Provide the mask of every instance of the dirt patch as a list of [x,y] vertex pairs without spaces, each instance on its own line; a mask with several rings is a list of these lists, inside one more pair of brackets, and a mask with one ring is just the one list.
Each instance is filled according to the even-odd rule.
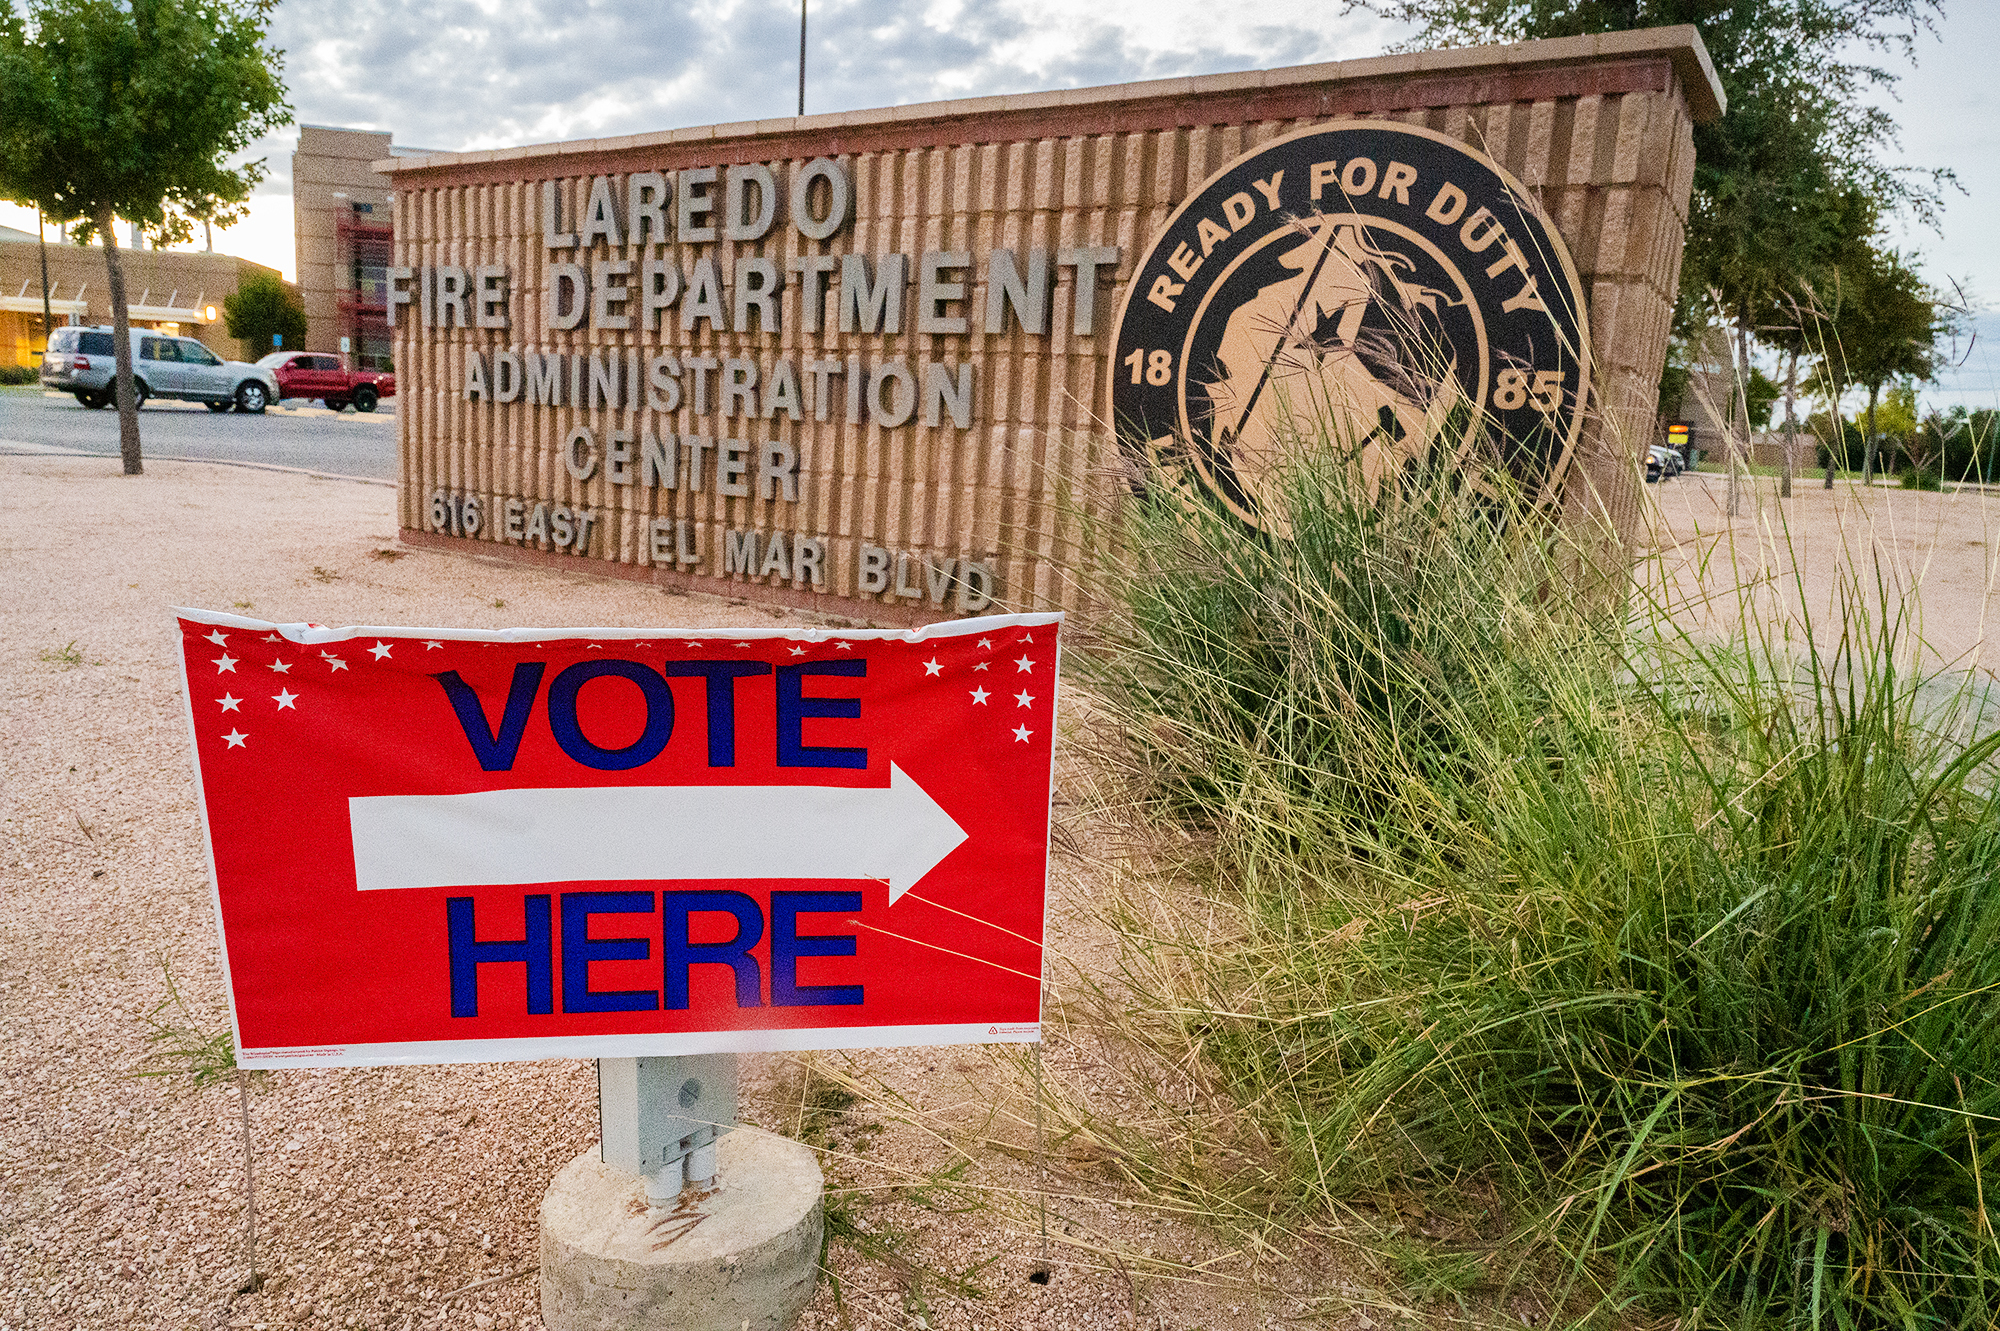
[[[329,624],[725,627],[775,612],[599,578],[399,547],[389,489],[237,468],[160,463],[129,479],[101,460],[2,458],[0,475],[0,871],[0,1327],[537,1327],[536,1208],[551,1176],[596,1136],[593,1069],[583,1061],[276,1073],[250,1081],[263,1290],[241,1295],[243,1208],[237,1089],[134,1076],[149,1054],[147,1016],[165,995],[168,966],[199,1025],[222,1027],[226,1014],[175,660],[170,607],[195,606]],[[1320,1309],[1328,1326],[1369,1326],[1390,1318],[1329,1254],[1230,1246],[1119,1181],[1110,1161],[1084,1141],[1037,1143],[1032,1057],[1016,1049],[950,1048],[745,1060],[745,1119],[819,1146],[832,1181],[830,1266],[804,1327],[1277,1327]],[[1055,1027],[1040,1074],[1072,1099],[1106,1093],[1102,1059],[1086,1034]],[[1095,885],[1077,858],[1059,856],[1053,885],[1058,932],[1075,956],[1104,955],[1085,910]]]

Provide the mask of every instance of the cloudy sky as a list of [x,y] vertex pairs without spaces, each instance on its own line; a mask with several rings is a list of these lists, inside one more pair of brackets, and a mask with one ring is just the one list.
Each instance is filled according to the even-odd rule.
[[[389,130],[399,145],[464,150],[789,115],[797,108],[798,10],[796,0],[282,0],[272,30],[299,122]],[[821,112],[1378,55],[1404,33],[1328,0],[1273,0],[1255,7],[1205,0],[811,0],[807,111]],[[1951,0],[1938,39],[1921,38],[1916,68],[1901,63],[1902,159],[1917,166],[1953,166],[1965,191],[1949,199],[1942,234],[1905,226],[1897,241],[1922,253],[1928,277],[1956,280],[1981,310],[2000,310],[2000,106],[1990,65],[2000,46],[2000,7],[1977,0]],[[289,173],[295,130],[258,145],[270,171],[247,220],[216,238],[218,247],[294,272]],[[1985,337],[1941,390],[1979,405],[2000,404],[2000,355],[1988,361]],[[0,222],[33,229],[33,214],[0,205]],[[2000,313],[1979,320],[2000,351]]]

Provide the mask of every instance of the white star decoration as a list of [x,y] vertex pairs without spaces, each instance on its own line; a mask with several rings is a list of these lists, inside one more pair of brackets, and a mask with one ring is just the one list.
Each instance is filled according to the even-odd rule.
[[218,646],[222,646],[226,645],[226,635],[219,630],[217,630],[208,635],[204,638]]
[[990,649],[992,644],[990,638],[983,638],[978,641],[978,646],[983,649]]
[[274,633],[265,635],[261,640],[267,643],[273,643],[282,642],[284,638]]
[[1017,672],[1029,672],[1033,669],[1034,662],[1029,657],[1024,656],[1016,660]]
[[441,641],[432,640],[428,640],[423,643],[426,650],[441,649],[443,645]]
[[972,690],[970,694],[972,700],[975,705],[984,705],[991,694],[982,688]]
[[851,644],[845,641],[840,641],[835,643],[835,649],[839,651],[847,651],[851,650]]
[[924,663],[925,671],[927,676],[935,676],[940,674],[941,670],[941,664],[934,658]]
[[1017,706],[1025,707],[1033,704],[1034,698],[1024,690],[1020,694],[1014,695],[1017,702]]
[[223,737],[227,742],[227,748],[244,747],[247,735],[239,731],[233,731]]
[[290,664],[279,660],[275,660],[267,667],[274,672],[282,674],[288,673],[291,667]]
[[800,656],[804,654],[805,649],[801,647],[793,647],[789,649],[789,654],[793,656]]
[[1017,742],[1027,742],[1033,733],[1025,725],[1017,728],[1012,732]]
[[752,645],[746,641],[740,641],[733,644],[732,645],[737,648],[748,648]]
[[223,657],[215,659],[213,663],[217,666],[219,673],[233,673],[238,659],[228,656],[226,652]]
[[220,705],[223,711],[239,710],[240,700],[226,693],[223,697],[216,700]]
[[377,641],[373,648],[369,649],[378,661],[391,655],[392,648],[384,642]]
[[1031,633],[1024,633],[1018,641],[1031,644],[1034,640]]
[[280,710],[287,709],[295,709],[294,705],[297,695],[292,693],[288,690],[281,690],[280,694],[273,696],[273,700],[277,703]]
[[347,667],[344,661],[337,657],[327,656],[326,658],[329,663],[331,671],[337,671],[346,669]]
[[973,671],[986,671],[989,667],[990,663],[984,662],[979,662],[973,666]]

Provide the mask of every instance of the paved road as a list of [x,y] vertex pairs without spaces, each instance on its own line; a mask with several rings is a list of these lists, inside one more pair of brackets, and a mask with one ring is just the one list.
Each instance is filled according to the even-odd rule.
[[[144,456],[257,463],[349,476],[389,480],[395,479],[395,418],[393,398],[371,415],[349,411],[338,415],[297,401],[271,408],[261,416],[213,413],[198,403],[150,401],[138,413]],[[86,410],[70,396],[46,393],[37,388],[0,388],[0,453],[59,453],[108,456],[118,455],[118,421],[115,409]]]

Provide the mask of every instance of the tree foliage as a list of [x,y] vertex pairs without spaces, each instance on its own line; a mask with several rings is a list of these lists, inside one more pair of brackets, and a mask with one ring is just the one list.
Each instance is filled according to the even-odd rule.
[[1869,92],[1893,92],[1898,77],[1880,63],[1886,56],[1912,57],[1916,38],[1942,13],[1941,0],[1348,0],[1417,27],[1422,44],[1453,44],[1567,37],[1654,26],[1693,24],[1703,37],[1728,103],[1725,115],[1694,130],[1696,162],[1675,331],[1684,340],[1713,320],[1732,326],[1744,362],[1750,337],[1795,354],[1822,340],[1815,292],[1870,247],[1882,214],[1901,208],[1934,223],[1950,173],[1913,174],[1894,170],[1883,158],[1896,144],[1896,124],[1888,111],[1865,100]]
[[244,342],[252,359],[272,351],[274,335],[281,336],[286,347],[302,347],[307,331],[307,320],[302,299],[279,278],[265,273],[253,273],[242,281],[235,292],[223,299],[223,310],[228,334]]
[[263,134],[292,120],[280,74],[280,55],[263,45],[274,0],[29,0],[24,8],[0,4],[0,194],[34,203],[52,222],[67,223],[80,239],[98,238],[105,250],[115,324],[122,453],[129,475],[141,470],[127,331],[129,318],[113,225],[118,216],[139,224],[157,245],[186,241],[200,219],[226,226],[244,214],[251,190],[264,174],[262,162],[230,164]]
[[1880,157],[1896,140],[1896,124],[1890,112],[1863,100],[1870,91],[1892,92],[1898,77],[1878,62],[1885,56],[1913,57],[1916,38],[1942,14],[1942,0],[1348,0],[1348,8],[1363,7],[1416,27],[1420,45],[1453,45],[1567,37],[1668,25],[1693,24],[1701,34],[1729,103],[1728,115],[1696,130],[1697,166],[1700,196],[1716,185],[1768,176],[1800,146],[1809,149],[1826,179],[1857,183],[1884,203],[1911,206],[1928,219],[1937,205],[1940,174],[1927,181],[1891,169]]
[[1908,258],[1893,251],[1871,249],[1842,264],[1832,302],[1829,337],[1818,367],[1819,379],[1834,401],[1850,385],[1867,390],[1868,398],[1863,420],[1864,453],[1863,478],[1871,481],[1876,465],[1879,400],[1889,385],[1931,381],[1942,364],[1939,343],[1954,331],[1953,313],[1923,281]]

